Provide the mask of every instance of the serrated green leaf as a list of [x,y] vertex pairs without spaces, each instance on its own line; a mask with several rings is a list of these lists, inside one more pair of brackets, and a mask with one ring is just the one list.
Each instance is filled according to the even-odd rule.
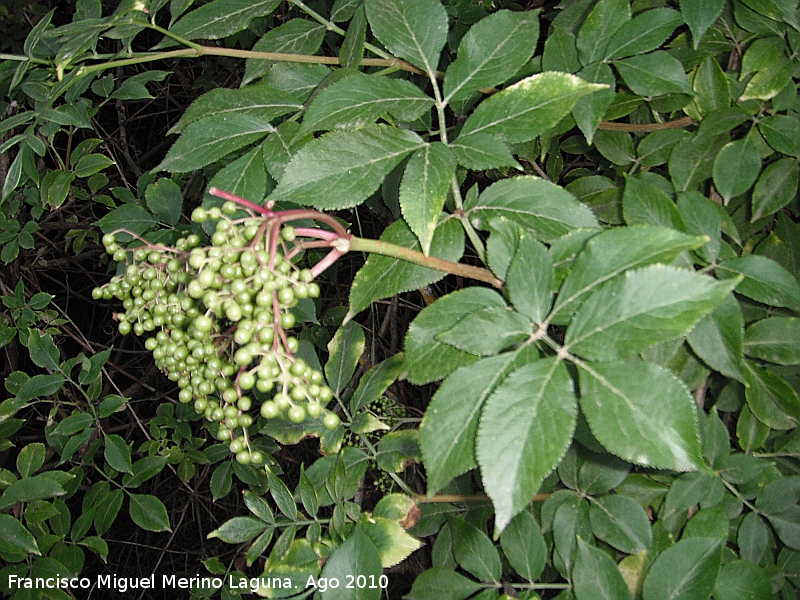
[[702,136],[696,133],[693,137],[688,137],[673,147],[668,163],[669,173],[676,191],[680,192],[692,190],[698,187],[703,181],[712,176],[713,164],[719,150],[726,141],[726,136]]
[[433,106],[433,99],[423,93],[419,88],[408,81],[355,73],[324,88],[314,99],[305,113],[299,136],[319,130],[356,129],[372,123],[387,113],[402,121],[412,121]]
[[160,472],[167,463],[167,457],[161,456],[147,456],[131,464],[131,475],[126,475],[123,479],[123,486],[130,488],[137,487]]
[[739,445],[745,453],[751,453],[759,449],[763,446],[767,439],[771,430],[768,426],[760,422],[753,414],[747,405],[742,407],[736,426],[736,434]]
[[524,79],[483,101],[470,116],[464,124],[461,134],[480,133],[494,134],[508,142],[517,143],[531,140],[554,126],[570,112],[578,98],[602,89],[607,89],[605,85],[588,83],[573,75],[554,72],[544,72]]
[[460,518],[456,518],[449,521],[454,540],[453,549],[456,560],[462,568],[477,578],[485,582],[499,583],[501,573],[501,563],[499,553],[486,534],[471,524]]
[[482,587],[479,583],[465,577],[448,568],[434,566],[424,571],[416,578],[411,591],[406,597],[410,600],[464,600],[469,597]]
[[762,568],[747,560],[736,560],[723,565],[715,583],[714,592],[714,600],[739,600],[743,598],[750,600],[770,600],[774,597],[768,573]]
[[577,544],[577,552],[574,568],[572,572],[572,581],[576,600],[627,600],[631,598],[631,594],[624,580],[613,559],[604,552],[590,546],[582,539],[578,537]]
[[522,171],[522,168],[513,156],[506,145],[495,136],[483,133],[460,136],[449,146],[458,164],[472,170],[485,170],[506,167],[514,167]]
[[116,90],[110,94],[110,98],[121,100],[140,100],[153,99],[145,84],[152,81],[162,82],[170,73],[169,71],[155,70],[147,70],[124,80]]
[[264,137],[275,129],[267,120],[247,114],[232,113],[200,119],[189,124],[156,169],[174,172],[186,172],[201,168],[219,159]]
[[261,147],[265,168],[275,181],[280,182],[286,167],[296,151],[311,140],[313,136],[297,137],[300,125],[293,121],[286,121],[277,127],[275,131],[269,134]]
[[366,38],[366,29],[367,23],[365,10],[362,3],[356,10],[349,25],[339,53],[340,63],[343,68],[349,68],[356,69],[360,64],[363,57]]
[[726,376],[744,382],[744,376],[742,368],[742,354],[744,331],[744,321],[740,305],[734,296],[728,296],[721,304],[697,323],[687,336],[687,340],[696,354],[710,367]]
[[49,333],[44,333],[35,329],[30,332],[27,340],[27,344],[31,360],[38,366],[51,371],[55,371],[59,370],[60,358],[60,352]]
[[663,44],[671,35],[674,30],[684,22],[680,13],[669,8],[657,8],[650,10],[644,11],[622,25],[611,38],[605,50],[604,59],[618,59],[655,50]]
[[130,500],[130,515],[135,524],[144,529],[155,532],[170,531],[169,520],[168,514],[164,505],[157,497],[150,495],[129,494]]
[[245,29],[254,18],[268,15],[280,4],[279,0],[214,0],[187,14],[170,28],[171,32],[186,39],[218,39],[226,37]]
[[721,303],[739,280],[716,281],[695,272],[662,265],[653,265],[640,269],[626,272],[624,276],[603,285],[579,308],[567,330],[564,344],[575,352],[591,360],[610,361],[630,357],[655,344],[685,335],[698,321]]
[[593,143],[595,133],[608,108],[613,102],[616,95],[614,90],[615,78],[610,66],[604,62],[595,62],[584,67],[577,75],[588,82],[610,85],[608,89],[600,90],[592,94],[579,98],[572,109],[572,114],[578,126],[585,137],[588,144]]
[[437,335],[436,340],[450,345],[460,350],[481,356],[486,356],[496,354],[513,345],[525,341],[532,333],[531,324],[527,319],[518,313],[506,307],[489,307],[467,314],[450,329]]
[[372,519],[360,525],[361,529],[372,541],[380,554],[382,568],[389,568],[401,562],[413,552],[421,547],[421,542],[407,533],[400,524],[395,521],[373,515]]
[[745,395],[748,406],[759,421],[775,430],[787,430],[795,427],[800,421],[800,400],[794,389],[783,379],[777,375],[745,359],[744,363],[746,388]]
[[759,176],[752,194],[752,223],[763,217],[773,214],[788,204],[797,197],[798,182],[800,178],[800,169],[796,160],[788,158],[783,158],[769,165]]
[[701,40],[708,29],[717,19],[721,13],[725,3],[724,0],[680,0],[680,9],[683,17],[689,27],[692,34],[693,44],[695,50],[698,48]]
[[800,121],[795,118],[784,115],[773,115],[760,120],[758,124],[758,129],[768,144],[776,151],[796,158],[800,157]]
[[593,142],[598,151],[604,157],[616,165],[623,166],[632,163],[636,158],[632,139],[629,133],[621,131],[614,131],[600,130],[595,135]]
[[271,525],[275,523],[274,513],[269,505],[264,498],[248,490],[246,490],[243,495],[245,503],[249,510],[260,520]]
[[215,468],[211,476],[209,487],[212,493],[212,499],[215,501],[225,496],[230,492],[232,485],[232,465],[230,461],[224,461]]
[[714,160],[713,173],[714,184],[727,205],[732,197],[742,194],[752,186],[761,171],[761,160],[756,146],[747,137],[727,144],[721,149]]
[[[557,357],[526,364],[509,375],[487,401],[482,413],[477,435],[476,452],[484,486],[495,507],[495,526],[498,533],[527,505],[539,489],[543,480],[560,462],[571,442],[577,418],[577,406],[571,378],[562,362]],[[503,438],[505,443],[498,445],[497,440]]]
[[64,495],[66,492],[62,486],[54,480],[42,474],[15,481],[6,487],[0,499],[0,510],[6,509],[20,502],[28,502],[33,500],[44,499]]
[[720,546],[722,540],[698,537],[681,540],[660,554],[651,567],[643,585],[643,600],[698,600],[708,598],[712,593],[720,567],[721,557]]
[[425,144],[414,132],[396,129],[387,125],[369,125],[359,130],[332,132],[310,142],[297,152],[287,166],[279,185],[269,197],[270,200],[281,201],[286,200],[323,209],[345,208],[357,205],[375,191],[389,172],[409,154]]
[[625,187],[623,195],[623,213],[625,221],[628,225],[642,224],[668,227],[678,230],[685,230],[683,219],[673,200],[662,190],[643,178],[625,175]]
[[790,273],[771,259],[757,255],[748,255],[718,263],[718,269],[741,274],[745,277],[737,287],[737,293],[768,305],[787,307],[796,312],[800,312],[800,285]]
[[487,227],[490,232],[489,239],[486,244],[487,263],[491,269],[500,279],[505,281],[511,261],[519,246],[519,242],[525,233],[521,227],[504,216],[490,220]]
[[28,444],[20,450],[16,461],[17,471],[23,479],[32,476],[44,463],[46,451],[43,443],[37,443]]
[[580,253],[562,286],[555,304],[554,311],[564,323],[566,316],[571,315],[593,290],[627,270],[655,263],[667,263],[673,261],[681,252],[699,247],[705,242],[704,238],[697,236],[689,236],[669,228],[649,226],[635,226],[608,230],[591,238]]
[[554,515],[551,520],[552,526],[552,532],[555,549],[554,557],[559,558],[566,572],[572,572],[578,539],[591,539],[591,531],[588,501],[568,491],[568,494],[554,510]]
[[267,529],[268,525],[261,520],[245,516],[247,517],[235,517],[225,522],[218,528],[207,535],[207,539],[218,538],[227,543],[236,544],[246,542],[252,539]]
[[131,451],[129,447],[121,436],[114,434],[105,434],[105,446],[104,455],[107,462],[111,467],[118,471],[133,475],[131,460]]
[[637,158],[642,166],[651,167],[658,166],[667,162],[673,147],[691,134],[681,129],[667,129],[650,133],[643,138],[638,144],[636,150]]
[[528,234],[520,240],[518,248],[509,266],[506,283],[509,298],[517,311],[528,318],[534,323],[538,324],[542,323],[549,312],[552,302],[552,294],[554,274],[553,261],[545,246],[536,240],[532,235]]
[[125,204],[115,209],[114,209],[96,223],[104,233],[109,233],[121,229],[125,229],[139,235],[155,227],[158,223],[147,210],[140,206],[135,204]]
[[599,0],[593,7],[578,31],[576,43],[581,63],[585,65],[601,60],[607,56],[606,49],[611,39],[622,26],[631,19],[631,8],[628,0]]
[[169,225],[176,225],[180,218],[183,204],[183,197],[179,186],[168,178],[161,178],[155,183],[147,187],[145,194],[148,209],[157,217],[165,223]]
[[517,360],[526,360],[519,351],[493,356],[454,371],[442,384],[434,395],[427,409],[420,426],[420,445],[428,477],[428,494],[432,495],[443,488],[455,477],[477,466],[474,449],[479,417],[485,402],[497,386],[516,365]]
[[447,376],[457,368],[479,360],[476,356],[462,351],[437,340],[435,336],[450,329],[462,318],[469,313],[486,308],[506,306],[503,298],[495,291],[485,288],[476,287],[457,291],[437,299],[434,303],[420,312],[410,325],[407,332],[404,345],[406,360],[404,364],[409,382],[419,385],[432,382]]
[[548,553],[547,545],[540,527],[535,518],[530,512],[523,509],[509,524],[500,536],[500,540],[503,551],[510,564],[519,575],[532,582],[537,581],[545,568]]
[[[269,485],[269,489],[274,501],[282,513],[291,520],[296,521],[298,514],[297,507],[292,494],[284,482],[279,478],[269,469],[267,469],[267,477]],[[343,461],[338,464],[344,464]]]
[[697,192],[684,192],[679,195],[677,205],[682,217],[685,232],[694,235],[706,235],[710,239],[706,244],[695,250],[698,257],[709,263],[717,259],[721,250],[721,231],[727,214],[721,206]]
[[377,446],[376,462],[380,470],[397,473],[402,472],[407,466],[419,462],[421,458],[420,454],[418,430],[412,429],[389,432],[383,436]]
[[729,87],[729,82],[719,63],[714,58],[709,56],[700,65],[695,72],[693,80],[693,88],[696,94],[693,105],[699,114],[704,117],[718,110],[729,109],[731,102],[731,95]]
[[745,89],[739,99],[741,101],[754,99],[761,100],[768,100],[774,97],[791,82],[794,64],[786,55],[786,45],[784,40],[776,35],[756,39],[747,49],[742,59],[741,77],[754,73],[749,80]]
[[371,413],[367,412],[359,412],[353,416],[350,426],[351,431],[355,433],[368,433],[381,430],[388,430],[391,428]]
[[116,162],[101,154],[89,154],[80,158],[74,169],[75,177],[86,178],[105,169]]
[[744,341],[744,351],[747,355],[775,363],[785,365],[800,364],[800,318],[773,317],[758,321],[747,328]]
[[36,540],[31,532],[18,520],[10,515],[4,514],[0,514],[0,536],[2,539],[2,544],[7,547],[9,545],[16,549],[26,553],[33,554],[41,556]]
[[439,60],[439,55],[447,39],[448,26],[446,10],[438,0],[398,0],[388,3],[381,0],[366,0],[365,5],[367,17],[374,35],[393,55],[404,59],[421,68],[429,74],[435,75]]
[[522,176],[501,180],[486,188],[474,203],[464,208],[471,219],[478,219],[485,223],[502,216],[532,232],[537,239],[549,243],[574,229],[599,227],[596,219],[588,207],[576,201],[573,195],[562,188],[543,179],[531,176]]
[[404,354],[400,352],[376,365],[375,365],[361,377],[358,387],[350,400],[350,408],[352,412],[356,412],[378,400],[403,371],[406,367],[404,361]]
[[115,520],[122,505],[124,497],[122,489],[117,489],[110,492],[105,502],[96,507],[93,521],[95,529],[98,535],[103,535],[111,526]]
[[450,189],[452,179],[455,174],[456,164],[454,156],[448,147],[438,141],[426,145],[411,156],[405,168],[399,191],[399,200],[403,217],[410,228],[419,239],[423,253],[428,255],[439,217]]
[[[368,535],[358,525],[354,531],[343,544],[334,550],[326,562],[320,577],[329,581],[336,579],[341,582],[345,582],[356,573],[367,578],[377,580],[382,572],[381,557],[379,551]],[[322,595],[322,600],[378,600],[381,596],[381,590],[377,585],[373,588],[356,586],[349,590],[344,584],[336,588],[329,587]]]
[[[350,307],[346,320],[351,318],[369,306],[371,302],[400,293],[425,286],[440,280],[446,275],[442,272],[420,266],[398,259],[372,254],[356,275],[349,296]],[[463,229],[456,220],[450,219],[441,224],[434,235],[430,255],[447,260],[456,262],[461,258],[464,248],[464,238]],[[403,220],[398,220],[388,227],[380,237],[381,241],[416,250],[420,249],[419,241]]]
[[198,120],[213,117],[237,115],[248,115],[264,121],[270,121],[290,112],[301,110],[303,106],[293,96],[263,84],[255,84],[243,88],[235,89],[218,88],[204,94],[194,101],[184,113],[178,123],[170,129],[170,133],[182,133],[188,125]]
[[756,564],[760,562],[767,548],[769,537],[769,531],[763,518],[755,512],[748,512],[744,517],[738,528],[737,539],[741,558]]
[[65,382],[65,378],[60,374],[55,374],[49,375],[39,374],[32,377],[21,385],[16,395],[16,402],[27,402],[35,398],[52,395],[59,391]]
[[576,46],[576,38],[573,32],[563,27],[553,25],[552,31],[545,41],[544,50],[542,57],[542,68],[546,71],[560,71],[570,73],[577,73],[581,67]]
[[353,321],[350,321],[338,329],[328,345],[329,359],[325,366],[326,378],[334,393],[339,394],[349,382],[352,377],[365,346],[365,335],[361,326]]
[[444,80],[444,102],[468,98],[470,94],[478,90],[502,84],[519,71],[530,58],[536,46],[539,34],[538,11],[515,12],[500,10],[484,18],[470,28],[460,41],[456,59],[448,68]]
[[665,51],[657,50],[658,51],[614,61],[613,63],[627,85],[635,94],[642,96],[658,96],[670,94],[692,94],[693,92],[685,71],[680,62]]
[[[262,202],[267,190],[267,175],[261,146],[253,149],[220,170],[210,181],[208,187],[213,187],[242,197],[258,204]],[[277,135],[277,131],[269,135]]]
[[631,498],[623,495],[606,495],[595,499],[590,508],[590,516],[592,531],[595,536],[622,552],[629,554],[635,554],[641,551],[649,551],[652,544],[652,533],[648,516],[640,504]]
[[581,408],[595,437],[612,453],[628,461],[638,464],[681,471],[696,470],[702,466],[698,424],[694,400],[686,387],[675,375],[663,368],[649,363],[633,361],[629,362],[580,365]]
[[[252,52],[262,52],[313,55],[318,51],[323,41],[325,33],[325,28],[319,24],[302,18],[294,18],[270,30],[252,46]],[[243,86],[258,78],[268,74],[274,62],[262,59],[250,58],[246,59],[245,74],[242,82]],[[293,67],[299,66],[302,71],[310,65],[289,65]],[[242,89],[248,89],[253,86],[248,86]],[[322,65],[312,65],[317,68]]]

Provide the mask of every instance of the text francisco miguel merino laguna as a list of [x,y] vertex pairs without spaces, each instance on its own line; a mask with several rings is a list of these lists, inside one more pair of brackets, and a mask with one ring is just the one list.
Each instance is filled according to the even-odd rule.
[[[131,589],[155,589],[157,583],[161,583],[161,589],[217,589],[223,586],[223,579],[218,577],[181,577],[174,574],[160,576],[160,582],[155,574],[142,578],[120,577],[113,575],[99,575],[95,578],[81,577],[42,577],[30,578],[9,574],[8,579],[8,587],[12,589],[108,589],[123,593]],[[254,593],[260,589],[269,588],[293,588],[292,579],[274,577],[246,578],[239,576],[229,575],[228,586],[232,589],[248,590]],[[311,585],[317,584],[312,576]]]

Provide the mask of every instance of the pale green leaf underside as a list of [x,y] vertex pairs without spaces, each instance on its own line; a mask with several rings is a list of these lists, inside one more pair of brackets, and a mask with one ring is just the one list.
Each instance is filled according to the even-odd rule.
[[685,385],[673,374],[660,366],[638,361],[612,363],[585,363],[580,365],[581,408],[594,435],[606,449],[623,459],[644,466],[681,471],[696,470],[702,466],[702,460],[698,424],[694,400]]
[[279,185],[270,196],[270,200],[289,201],[326,210],[356,206],[376,190],[384,178],[405,156],[425,144],[415,133],[383,125],[368,125],[362,129],[354,131],[336,131],[309,142],[297,152],[287,166]]
[[543,480],[558,464],[570,445],[577,418],[577,406],[571,377],[563,363],[554,357],[526,364],[509,375],[487,401],[482,413],[477,438],[476,452],[484,486],[494,505],[496,531],[502,531],[515,515],[529,503],[538,490]]
[[662,265],[652,265],[633,271],[629,271],[623,276],[602,286],[584,303],[574,316],[566,334],[565,344],[572,351],[590,360],[609,361],[630,357],[655,344],[685,335],[699,320],[722,302],[739,279],[718,282],[695,272]]
[[527,78],[484,100],[466,121],[461,132],[462,136],[472,133],[488,133],[497,135],[506,141],[514,143],[531,140],[557,124],[563,117],[567,115],[580,97],[605,88],[605,85],[588,83],[573,75],[556,72],[544,72]]

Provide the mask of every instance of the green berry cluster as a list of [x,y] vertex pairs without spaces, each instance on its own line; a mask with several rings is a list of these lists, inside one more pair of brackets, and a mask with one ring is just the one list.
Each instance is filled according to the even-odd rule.
[[285,418],[293,423],[320,422],[330,430],[340,425],[338,416],[324,407],[332,400],[332,390],[324,384],[322,373],[295,356],[299,341],[285,332],[295,325],[295,315],[289,311],[302,299],[319,297],[320,290],[310,269],[300,269],[283,255],[283,242],[294,241],[295,229],[272,222],[260,216],[233,219],[237,206],[227,201],[221,208],[195,209],[191,218],[198,223],[217,220],[210,246],[202,246],[200,237],[193,234],[177,240],[174,247],[148,244],[134,249],[123,248],[112,233],[104,236],[102,242],[114,260],[127,263],[124,273],[113,277],[109,283],[93,290],[94,299],[119,299],[125,311],[116,314],[120,334],[152,335],[144,342],[158,366],[179,388],[179,401],[193,404],[198,413],[218,424],[216,435],[220,441],[227,442],[241,464],[261,464],[265,457],[252,447],[248,435],[257,401],[261,403],[257,413],[266,419]]

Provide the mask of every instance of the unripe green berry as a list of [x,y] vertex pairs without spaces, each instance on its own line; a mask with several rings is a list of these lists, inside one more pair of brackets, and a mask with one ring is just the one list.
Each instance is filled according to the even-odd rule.
[[305,409],[301,406],[295,405],[288,410],[287,415],[290,421],[296,424],[302,423],[306,417],[306,413]]
[[327,413],[323,419],[323,425],[326,429],[331,430],[336,429],[340,423],[340,418],[336,414],[332,413]]

